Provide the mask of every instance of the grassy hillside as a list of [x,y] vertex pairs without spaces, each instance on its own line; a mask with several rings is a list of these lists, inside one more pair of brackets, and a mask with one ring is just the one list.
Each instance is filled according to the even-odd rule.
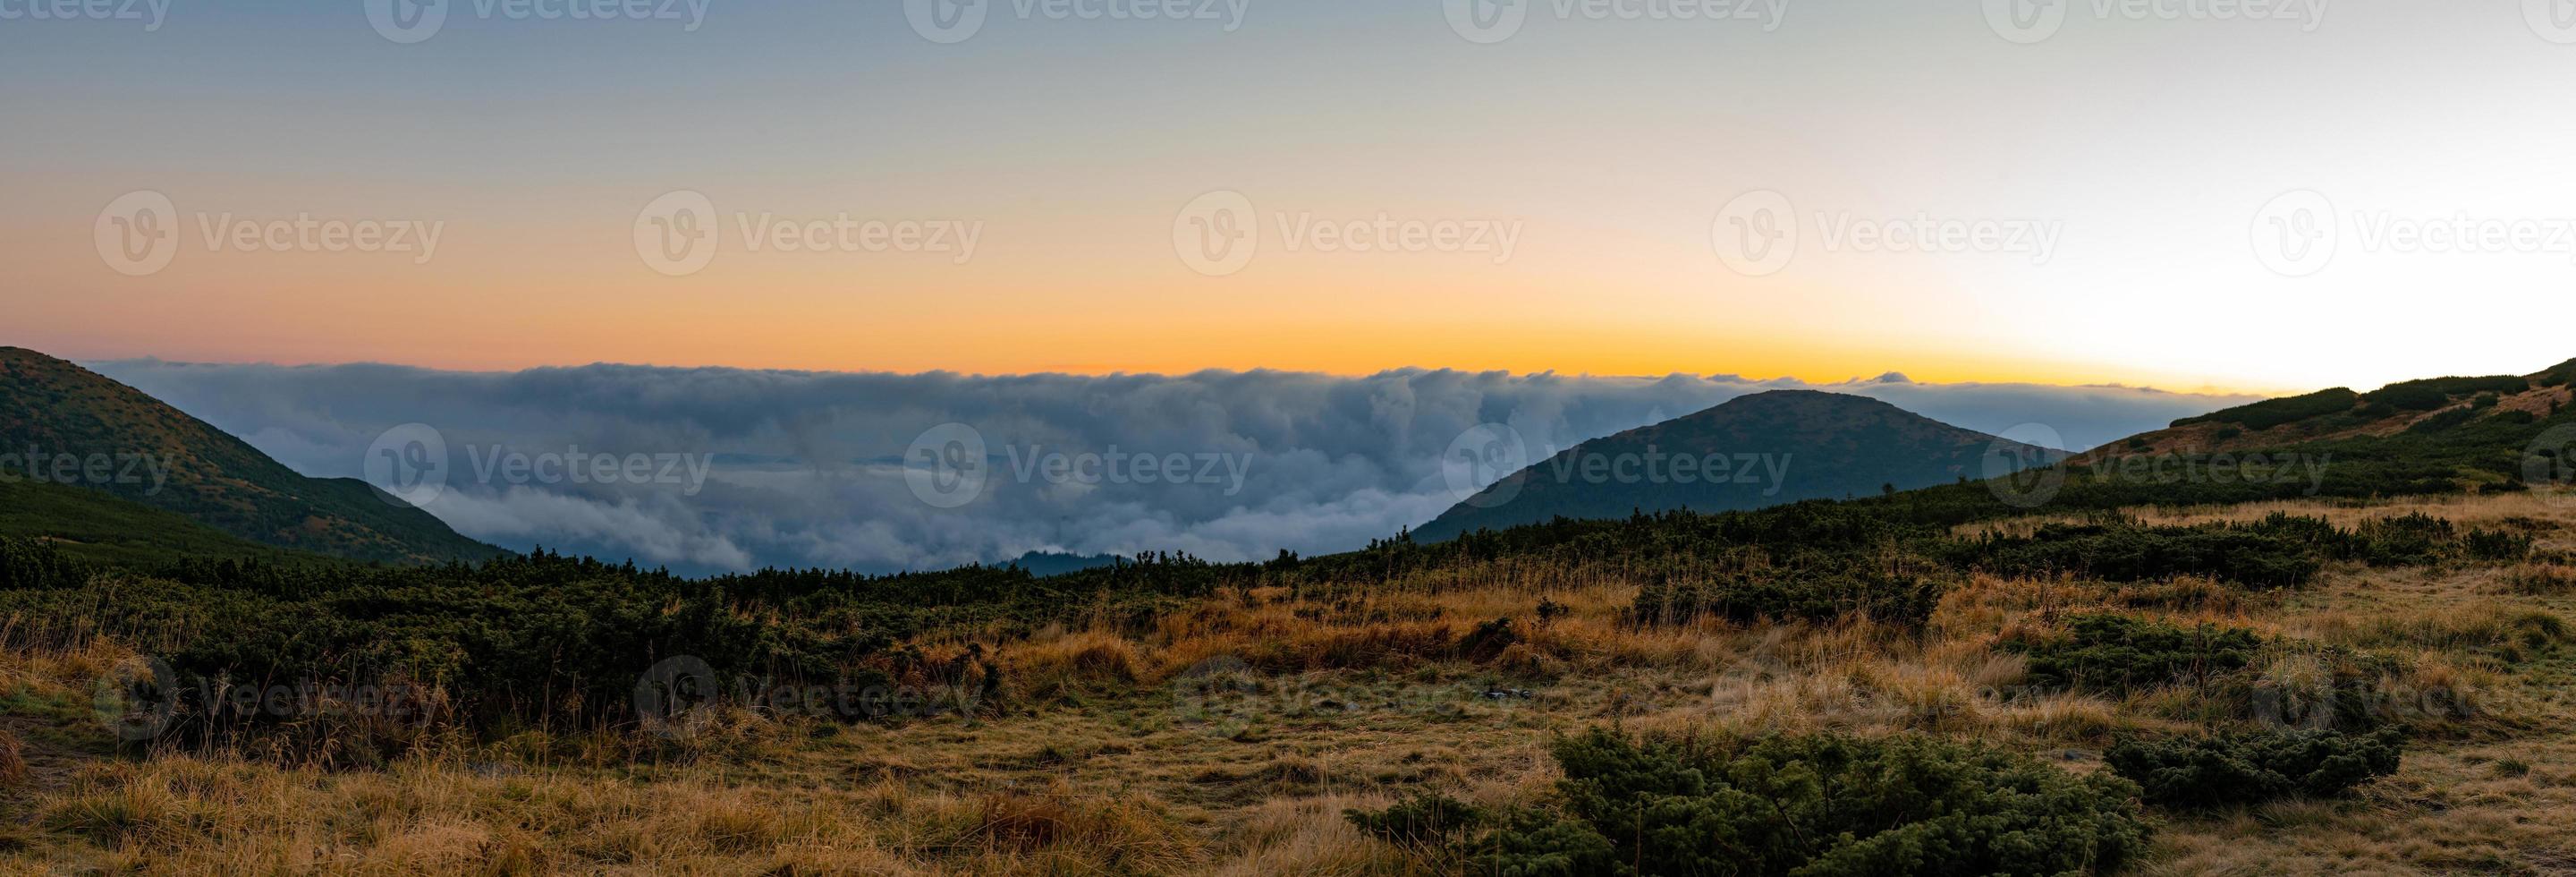
[[42,540],[85,563],[143,569],[157,568],[185,559],[258,559],[278,561],[298,559],[298,552],[252,542],[199,524],[174,513],[122,500],[100,492],[52,484],[0,482],[0,535]]
[[2148,433],[2093,451],[2093,455],[2182,451],[2213,452],[2269,449],[2364,439],[2393,439],[2446,454],[2464,442],[2444,441],[2444,434],[2466,427],[2493,426],[2514,427],[2553,417],[2576,397],[2576,359],[2529,376],[2448,377],[2401,382],[2366,393],[2336,388],[2296,397],[2269,400],[2176,421],[2170,429]]
[[[427,513],[395,502],[364,482],[348,479],[315,479],[298,474],[235,438],[131,388],[64,361],[22,349],[0,347],[0,455],[6,455],[15,480],[68,481],[130,501],[168,511],[242,539],[288,549],[364,560],[415,562],[482,559],[498,555],[500,550],[461,536]],[[67,475],[43,461],[31,466],[24,456],[49,461],[64,455],[105,464]]]
[[1777,391],[1744,396],[1693,415],[1583,443],[1510,475],[1415,530],[1416,540],[1441,541],[1480,529],[1502,529],[1560,518],[1603,519],[1682,509],[1708,513],[1758,508],[1803,500],[1875,495],[1889,487],[1904,490],[1985,477],[1988,454],[2009,468],[2061,458],[2063,454],[1943,424],[1867,397],[1808,391]]

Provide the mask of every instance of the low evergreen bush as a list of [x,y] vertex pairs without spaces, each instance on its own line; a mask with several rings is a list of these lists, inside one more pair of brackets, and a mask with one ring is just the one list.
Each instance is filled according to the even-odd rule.
[[2327,797],[2338,795],[2361,783],[2397,771],[2405,739],[2397,729],[2385,728],[2369,733],[2348,733],[2326,729],[2268,730],[2119,743],[2106,754],[2106,762],[2121,776],[2139,783],[2148,801],[2164,806],[2199,809],[2266,802],[2290,796]]
[[[1443,850],[1443,864],[1463,873],[1558,877],[1617,875],[2053,875],[2102,873],[2116,869],[2142,851],[2150,829],[2131,782],[2106,773],[2080,777],[2020,754],[1909,735],[1875,739],[1831,735],[1715,739],[1663,736],[1639,740],[1599,729],[1557,742],[1554,755],[1564,772],[1553,807],[1508,813],[1494,829]],[[1458,823],[1455,809],[1409,801],[1383,813],[1351,813],[1352,822],[1381,837],[1437,836]]]

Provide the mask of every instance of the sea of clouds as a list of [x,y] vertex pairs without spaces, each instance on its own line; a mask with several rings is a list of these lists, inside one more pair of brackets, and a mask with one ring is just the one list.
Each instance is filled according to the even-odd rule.
[[[1219,562],[1349,550],[1428,521],[1499,474],[1454,459],[1461,437],[1498,423],[1526,442],[1531,463],[1582,441],[1700,411],[1743,394],[1775,389],[1814,389],[1867,395],[1956,426],[2079,450],[2248,399],[2125,387],[1915,383],[1896,374],[1829,385],[1720,375],[1637,378],[1405,370],[1355,377],[1269,371],[1110,376],[835,373],[600,365],[483,374],[367,364],[328,366],[214,365],[137,360],[85,364],[234,434],[299,471],[319,477],[381,477],[391,431],[405,449],[425,426],[445,447],[443,483],[423,506],[464,534],[520,551],[537,546],[698,572],[795,565],[891,571],[1009,560],[1031,551],[1095,554],[1182,551]],[[940,467],[977,442],[987,465],[971,485]]]

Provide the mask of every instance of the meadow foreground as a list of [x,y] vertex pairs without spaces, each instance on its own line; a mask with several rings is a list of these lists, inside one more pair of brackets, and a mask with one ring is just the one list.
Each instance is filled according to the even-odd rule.
[[[2576,867],[2564,816],[2576,803],[2567,613],[2576,608],[2576,496],[2530,493],[2383,503],[2312,501],[2138,512],[2140,525],[2175,526],[2261,521],[2281,512],[2349,527],[2436,517],[2451,531],[2527,535],[2527,554],[2328,562],[2304,585],[2254,589],[2199,575],[2131,581],[1973,573],[1947,589],[1919,625],[1898,620],[1736,621],[1712,612],[1679,624],[1639,622],[1640,583],[1602,569],[1494,562],[1341,587],[1232,586],[1146,622],[1104,618],[1001,636],[951,630],[913,643],[932,662],[973,651],[993,655],[1008,703],[910,720],[844,722],[726,707],[651,731],[424,736],[385,763],[355,768],[326,756],[331,739],[284,734],[120,748],[96,713],[97,682],[134,655],[110,633],[76,638],[15,615],[0,678],[8,702],[6,867],[32,873],[1471,873],[1494,866],[1464,829],[1419,836],[1366,831],[1346,813],[1445,798],[1482,812],[1563,806],[1561,746],[1594,728],[1646,740],[1832,733],[1968,741],[2029,756],[2075,776],[2105,771],[2104,754],[2125,739],[2187,736],[2204,727],[2368,725],[2408,738],[2396,772],[2323,797],[2295,793],[2256,803],[2148,805],[2146,846],[2117,864],[2134,873],[2560,873]],[[2159,624],[2190,633],[2180,664],[2154,652]],[[2019,519],[1985,526],[2035,531],[2045,522]],[[2106,616],[2131,626],[2102,641]]]

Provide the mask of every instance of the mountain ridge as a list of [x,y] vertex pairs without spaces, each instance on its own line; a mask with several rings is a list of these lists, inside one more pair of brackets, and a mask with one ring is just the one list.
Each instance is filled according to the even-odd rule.
[[19,481],[76,486],[188,518],[220,532],[268,546],[359,560],[395,562],[434,562],[488,559],[502,550],[462,536],[425,511],[411,507],[359,480],[312,478],[293,471],[243,441],[135,389],[67,361],[24,348],[0,346],[0,470]]
[[1702,512],[1746,510],[1811,499],[1829,499],[1988,477],[1985,458],[1994,453],[2010,469],[2063,459],[2067,452],[2017,442],[1935,421],[1875,398],[1813,390],[1777,390],[1746,395],[1695,413],[1578,444],[1521,469],[1472,495],[1413,532],[1415,539],[1439,541],[1477,530],[1546,522],[1555,518],[1600,519],[1686,508]]

